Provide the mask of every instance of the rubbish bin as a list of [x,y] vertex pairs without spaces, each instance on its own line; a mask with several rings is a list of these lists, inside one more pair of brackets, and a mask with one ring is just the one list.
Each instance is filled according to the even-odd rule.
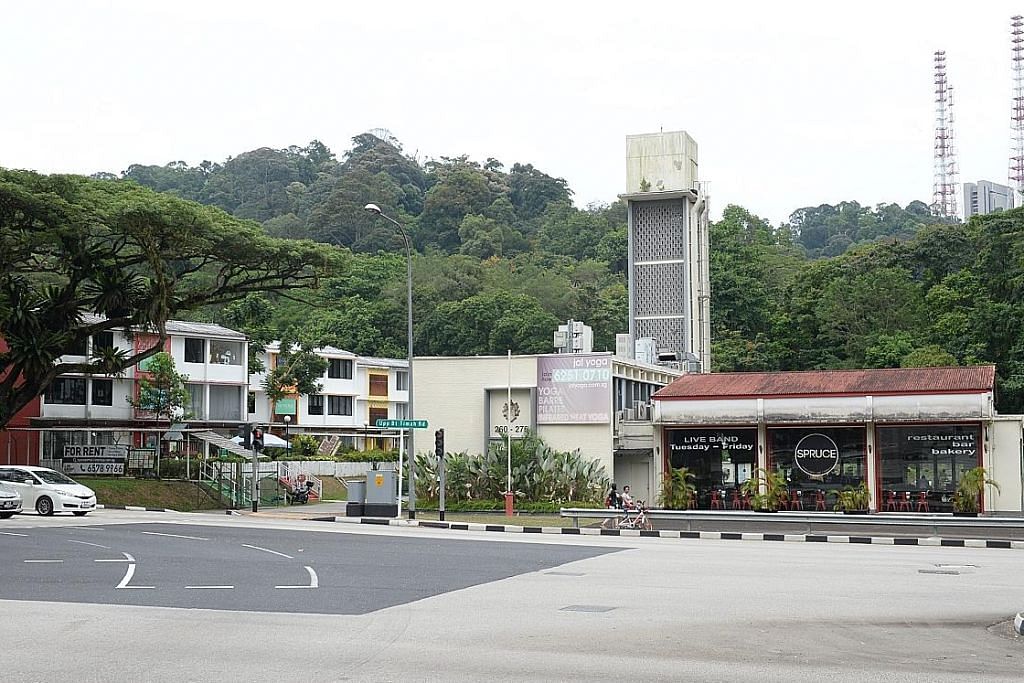
[[371,470],[367,472],[366,485],[366,500],[363,511],[366,516],[389,517],[398,517],[398,508],[396,494],[397,481],[395,470]]
[[347,495],[346,516],[355,517],[360,517],[364,515],[364,505],[366,493],[366,481],[361,479],[346,479],[345,483],[347,491]]

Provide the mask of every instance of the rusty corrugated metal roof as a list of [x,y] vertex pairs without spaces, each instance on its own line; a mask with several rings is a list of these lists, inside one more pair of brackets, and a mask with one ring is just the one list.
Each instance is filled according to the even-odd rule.
[[952,393],[993,391],[996,366],[982,366],[910,368],[808,371],[793,372],[691,374],[679,378],[653,395],[654,400],[674,399],[719,398],[853,394],[873,395],[911,393]]

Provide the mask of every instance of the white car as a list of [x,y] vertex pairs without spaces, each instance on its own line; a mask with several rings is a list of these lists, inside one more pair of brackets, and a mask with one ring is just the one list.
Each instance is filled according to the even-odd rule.
[[17,491],[10,487],[6,487],[0,482],[0,519],[6,519],[21,511],[22,507],[22,500],[20,495]]
[[77,516],[83,516],[96,507],[96,495],[91,489],[76,482],[62,473],[48,468],[23,465],[0,465],[0,483],[18,491],[26,508],[33,507],[41,515],[47,516],[59,512],[71,512]]

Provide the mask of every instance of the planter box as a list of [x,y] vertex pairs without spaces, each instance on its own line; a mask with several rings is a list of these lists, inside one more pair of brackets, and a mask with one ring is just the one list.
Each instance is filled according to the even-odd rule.
[[864,509],[862,510],[844,510],[842,514],[849,515],[865,515],[869,514],[869,510]]
[[978,512],[955,511],[954,509],[953,513],[954,517],[978,517]]

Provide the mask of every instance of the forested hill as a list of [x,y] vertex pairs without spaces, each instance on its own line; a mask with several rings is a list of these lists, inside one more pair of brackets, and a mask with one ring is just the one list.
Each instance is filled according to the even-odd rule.
[[[271,235],[308,238],[352,249],[351,267],[302,300],[258,296],[203,316],[244,329],[257,338],[293,334],[371,355],[405,355],[403,242],[391,225],[366,213],[362,207],[371,201],[409,227],[417,250],[414,283],[416,354],[447,355],[550,351],[552,329],[570,316],[594,326],[597,349],[613,350],[615,333],[626,331],[626,214],[621,202],[575,209],[567,182],[521,162],[507,168],[495,158],[480,164],[460,156],[421,163],[403,152],[397,142],[363,134],[340,159],[319,142],[282,150],[258,149],[218,163],[131,166],[122,176],[152,188],[221,207],[234,215],[259,221]],[[712,226],[711,253],[713,362],[716,370],[766,370],[997,363],[999,376],[999,408],[1004,412],[1024,410],[1024,211],[1016,210],[972,220],[968,225],[936,223],[922,202],[868,206],[846,202],[796,209],[787,222],[776,227],[740,207],[730,205]]]

